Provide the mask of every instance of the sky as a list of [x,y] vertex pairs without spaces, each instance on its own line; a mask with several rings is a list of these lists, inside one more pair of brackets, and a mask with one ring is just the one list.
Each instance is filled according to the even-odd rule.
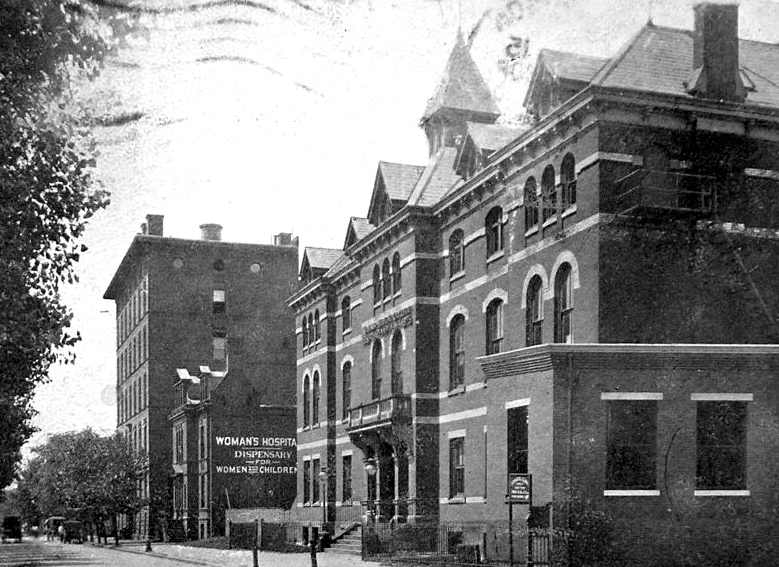
[[[222,223],[224,241],[270,243],[272,233],[291,232],[300,237],[301,246],[342,247],[349,216],[366,216],[378,160],[424,165],[428,156],[425,139],[418,124],[428,99],[432,96],[460,27],[467,34],[482,20],[472,44],[472,54],[507,117],[519,115],[529,73],[541,47],[601,56],[611,56],[651,18],[656,25],[692,29],[692,0],[273,0],[211,3],[213,8],[191,9],[205,0],[148,0],[148,6],[184,9],[142,14],[125,43],[107,62],[101,77],[85,91],[97,113],[110,117],[139,118],[94,131],[100,153],[96,178],[112,194],[110,206],[92,218],[83,240],[89,249],[77,266],[79,282],[62,290],[63,299],[76,314],[73,323],[83,337],[76,349],[76,363],[52,367],[49,382],[38,388],[34,401],[38,431],[27,447],[42,443],[48,434],[90,427],[108,434],[116,425],[115,314],[113,302],[101,298],[146,214],[164,214],[166,236],[198,239],[200,223]],[[740,37],[779,43],[779,0],[744,0],[740,1]],[[511,36],[529,39],[529,59],[508,76],[497,65]]]

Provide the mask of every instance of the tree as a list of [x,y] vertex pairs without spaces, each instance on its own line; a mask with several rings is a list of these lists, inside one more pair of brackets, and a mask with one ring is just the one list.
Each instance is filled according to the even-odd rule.
[[139,475],[146,466],[145,457],[136,454],[121,435],[100,436],[90,429],[78,432],[53,435],[46,444],[35,449],[35,456],[21,473],[18,488],[18,495],[22,509],[30,511],[29,515],[41,518],[61,514],[95,525],[114,519],[120,514],[131,513],[144,504],[138,490]]
[[75,281],[74,264],[86,248],[78,243],[89,218],[108,203],[107,192],[93,189],[94,148],[89,142],[85,113],[72,97],[71,81],[78,77],[94,77],[108,46],[96,8],[76,0],[0,0],[0,448],[0,488],[11,482],[21,447],[32,433],[30,400],[35,386],[46,380],[50,366],[57,361],[73,361],[72,347],[79,339],[78,333],[69,330],[72,314],[58,296],[61,285]]

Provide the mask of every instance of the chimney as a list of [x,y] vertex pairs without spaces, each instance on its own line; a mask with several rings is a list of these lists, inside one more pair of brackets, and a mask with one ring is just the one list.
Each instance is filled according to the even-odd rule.
[[221,237],[222,225],[213,223],[200,224],[201,236],[201,240],[221,241]]
[[272,243],[275,245],[286,246],[290,246],[292,245],[297,246],[297,238],[293,238],[291,233],[282,232],[272,236]]
[[148,232],[146,223],[142,223],[140,226],[142,235],[146,235]]
[[147,214],[146,219],[147,234],[154,236],[163,236],[163,223],[164,217],[163,215]]
[[742,102],[745,98],[745,90],[740,76],[739,65],[738,5],[734,3],[703,2],[694,6],[695,21],[693,49],[693,63],[694,73],[689,92],[697,97],[735,102]]

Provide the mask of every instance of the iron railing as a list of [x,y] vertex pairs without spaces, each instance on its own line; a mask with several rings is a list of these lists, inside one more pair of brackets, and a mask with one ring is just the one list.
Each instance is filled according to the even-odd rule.
[[680,212],[711,213],[716,210],[716,180],[712,176],[653,170],[638,169],[616,181],[616,195],[615,200],[617,213],[625,214],[640,209],[645,210],[654,209],[671,210]]
[[369,402],[355,407],[349,408],[347,420],[347,428],[358,428],[365,425],[372,424],[379,424],[383,422],[389,423],[395,420],[409,418],[411,409],[411,396],[402,394],[394,394],[389,397]]

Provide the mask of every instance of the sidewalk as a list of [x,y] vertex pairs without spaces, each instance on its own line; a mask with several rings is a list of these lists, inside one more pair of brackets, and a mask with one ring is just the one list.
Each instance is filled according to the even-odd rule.
[[[253,563],[251,550],[230,550],[192,547],[169,543],[152,543],[152,551],[149,555],[167,557],[196,564],[220,567],[252,567]],[[258,563],[260,567],[311,567],[310,553],[283,553],[260,551],[258,555]],[[354,567],[366,565],[359,556],[329,552],[317,553],[318,567]],[[135,541],[122,541],[119,548],[114,548],[110,545],[105,547],[125,552],[146,554],[145,549],[145,542]]]

